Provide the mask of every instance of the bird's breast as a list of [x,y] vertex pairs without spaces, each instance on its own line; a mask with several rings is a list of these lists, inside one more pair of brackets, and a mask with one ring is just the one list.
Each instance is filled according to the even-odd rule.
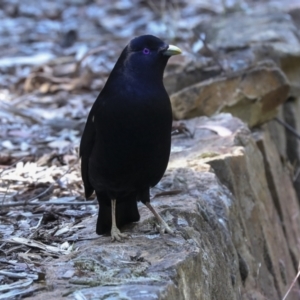
[[132,94],[132,97],[125,97],[118,99],[106,99],[105,106],[100,106],[98,113],[95,117],[96,139],[92,157],[96,159],[91,163],[91,167],[109,186],[118,186],[122,190],[122,185],[129,186],[134,186],[139,184],[154,185],[159,181],[165,170],[168,162],[170,150],[171,136],[172,114],[170,102],[168,96],[165,91],[158,96],[156,92],[151,98],[150,95],[137,97],[137,94]]

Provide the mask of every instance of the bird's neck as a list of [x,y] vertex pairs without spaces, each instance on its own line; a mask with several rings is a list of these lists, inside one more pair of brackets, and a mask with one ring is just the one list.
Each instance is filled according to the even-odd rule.
[[163,76],[157,72],[147,72],[146,70],[142,70],[138,68],[134,68],[130,70],[122,68],[111,73],[111,74],[106,84],[107,88],[116,88],[116,83],[118,83],[119,88],[126,88],[143,90],[144,88],[150,89],[154,87],[158,89],[164,88],[163,81]]

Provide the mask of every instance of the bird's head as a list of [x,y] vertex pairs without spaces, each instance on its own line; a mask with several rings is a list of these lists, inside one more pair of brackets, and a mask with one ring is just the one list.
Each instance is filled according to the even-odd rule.
[[118,65],[122,64],[123,72],[129,72],[138,76],[147,76],[153,74],[159,78],[162,79],[164,69],[166,65],[168,60],[171,56],[176,55],[181,53],[181,51],[178,47],[164,43],[163,41],[156,37],[151,35],[144,35],[135,38],[131,40],[129,44],[125,47],[117,64]]

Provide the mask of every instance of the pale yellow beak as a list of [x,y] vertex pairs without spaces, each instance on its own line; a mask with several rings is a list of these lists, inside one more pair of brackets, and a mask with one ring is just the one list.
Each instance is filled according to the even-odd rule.
[[168,49],[163,52],[163,55],[170,56],[177,55],[182,53],[181,49],[176,46],[172,45],[169,45]]

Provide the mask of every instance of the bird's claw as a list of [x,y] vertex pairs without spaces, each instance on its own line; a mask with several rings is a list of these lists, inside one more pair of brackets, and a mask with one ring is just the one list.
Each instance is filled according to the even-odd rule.
[[161,234],[168,233],[172,235],[174,235],[174,232],[164,220],[158,225],[157,226],[160,233]]
[[117,227],[113,227],[111,230],[111,240],[112,242],[116,241],[121,242],[122,240],[123,239],[128,238],[128,235],[120,232],[120,231]]

